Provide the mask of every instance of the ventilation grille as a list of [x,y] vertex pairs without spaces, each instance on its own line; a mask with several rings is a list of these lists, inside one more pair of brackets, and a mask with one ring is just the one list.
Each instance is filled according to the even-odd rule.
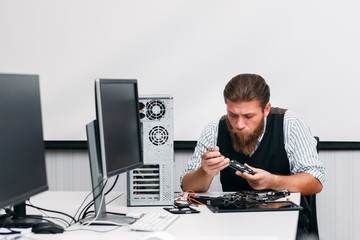
[[134,199],[140,200],[143,199],[149,200],[150,199],[155,200],[159,200],[160,194],[160,180],[159,165],[144,165],[143,168],[139,168],[133,171],[132,186],[132,192]]
[[162,179],[164,183],[169,183],[163,190],[163,200],[165,201],[172,202],[173,200],[173,191],[172,187],[168,186],[170,185],[169,179],[170,179],[173,177],[171,169],[169,165],[164,165],[163,163],[162,168]]
[[151,143],[157,146],[159,146],[165,144],[169,138],[169,136],[168,132],[164,127],[160,126],[156,126],[152,128],[149,133],[149,139]]
[[142,119],[146,116],[149,120],[158,120],[164,117],[166,110],[165,103],[159,100],[151,100],[145,104],[142,102],[139,103],[140,118]]

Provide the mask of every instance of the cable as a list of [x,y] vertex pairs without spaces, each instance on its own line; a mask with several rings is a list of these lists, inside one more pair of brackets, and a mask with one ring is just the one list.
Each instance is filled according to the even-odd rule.
[[5,228],[9,230],[9,232],[0,232],[0,235],[6,235],[19,234],[22,232],[20,231],[16,231],[10,228]]
[[121,194],[117,196],[105,204],[107,205],[114,201],[123,195],[125,194],[123,193],[121,193]]
[[190,195],[189,193],[187,199],[188,203],[198,206],[200,205],[204,205],[206,204],[202,203],[194,198],[195,196],[195,194],[192,190],[192,192]]
[[81,210],[77,219],[75,222],[75,223],[79,221],[81,221],[79,220],[84,218],[81,218],[81,214],[82,216],[85,209],[87,210],[89,205],[89,204],[93,203],[95,199],[97,199],[99,195],[104,191],[102,190],[106,187],[103,184],[103,183],[105,180],[106,179],[102,179],[102,181],[89,193],[83,201],[79,208],[78,209],[74,216],[75,219],[77,214],[78,213],[82,206],[85,202],[88,197],[93,194],[96,189],[101,186],[103,186],[103,187],[98,195],[94,197],[92,201],[91,201]]
[[[98,218],[101,211],[100,210],[99,208],[98,213],[97,211],[95,218],[90,221],[82,225],[84,226],[88,226],[95,222]],[[103,194],[101,195],[100,206],[102,206],[102,205],[105,200],[105,194]],[[103,186],[101,193],[103,191],[108,181],[108,179],[106,179],[104,184],[104,188]]]
[[[83,213],[81,219],[83,219],[88,215],[88,211],[90,207],[94,205],[94,201],[101,195],[105,188],[105,184],[106,185],[105,183],[102,189],[98,195],[89,203],[88,202],[87,206],[81,211],[80,216],[83,211]],[[113,191],[112,190],[115,186],[119,178],[119,175],[117,175],[115,180],[113,184],[110,188],[104,195],[105,197],[109,192]]]
[[[97,230],[89,228],[82,228],[82,227],[78,229],[75,229],[67,230],[67,232],[84,231],[88,231],[100,233],[104,233],[113,231],[123,226],[112,226],[112,228],[108,230],[102,230],[104,231],[98,230]],[[82,226],[81,224],[80,226]]]
[[[82,210],[79,215],[78,222],[80,219],[84,219],[87,214],[88,209],[92,206],[93,206],[94,203],[97,198],[101,195],[102,195],[103,191],[104,191],[107,181],[106,182],[106,183],[104,183],[101,190],[98,195],[93,198],[93,200],[88,203]],[[94,193],[94,192],[96,188],[95,189],[90,193]],[[105,181],[104,178],[103,181]],[[97,186],[98,187],[100,184]],[[80,217],[81,216],[83,217]]]
[[[183,193],[180,197],[179,197],[173,202],[175,203],[179,201],[185,201],[190,204],[193,204],[198,206],[199,205],[206,205],[202,203],[193,198],[194,196],[195,198],[195,192],[192,190],[187,190],[187,191]],[[185,194],[188,194],[186,197]]]
[[11,211],[10,213],[8,208],[3,208],[6,213],[7,214],[0,215],[0,222],[5,219],[6,219],[11,216]]
[[[29,201],[30,204],[27,204],[25,205],[36,209],[40,211],[50,212],[63,215],[69,217],[71,219],[76,221],[76,219],[70,215],[63,212],[52,210],[46,209],[39,207],[35,206]],[[65,222],[66,222],[67,225],[70,226],[70,223],[65,220],[61,218],[59,218],[47,216],[49,218],[60,219]]]
[[[70,225],[65,219],[57,217],[53,217],[49,216],[45,213],[41,213],[44,214],[39,216],[39,217],[31,215],[27,215],[23,216],[26,218],[33,219],[38,219],[47,221],[52,223],[53,222],[45,218],[54,219],[64,222],[67,226],[71,226]],[[64,215],[68,217],[72,218],[71,216],[65,213],[60,212],[52,210],[42,208],[32,205],[33,204],[29,201],[30,204],[25,204],[26,206],[34,208],[40,211],[43,211],[55,213]],[[18,216],[15,212],[8,208],[5,209],[6,213],[6,216],[9,217],[18,217]],[[0,227],[2,225],[0,220]],[[7,234],[11,234],[13,233],[9,233]],[[43,216],[44,215],[46,216]]]
[[[121,194],[115,197],[106,203],[105,204],[107,205],[114,201],[123,195],[125,194],[123,193],[121,193]],[[92,210],[93,211],[86,211],[84,214],[84,215],[82,219],[86,218],[88,215],[88,214],[96,212]],[[106,212],[107,213],[117,215],[122,215],[126,216],[126,214],[124,213],[107,212]]]
[[[82,206],[90,195],[92,194],[94,190],[92,191],[88,194],[80,205],[75,214],[74,215],[74,223],[77,223],[79,220],[81,213],[83,210],[80,212],[78,220],[76,220],[76,216],[81,208]],[[99,183],[97,187],[95,189],[102,183],[103,182]],[[70,223],[71,225],[73,221],[71,221]]]

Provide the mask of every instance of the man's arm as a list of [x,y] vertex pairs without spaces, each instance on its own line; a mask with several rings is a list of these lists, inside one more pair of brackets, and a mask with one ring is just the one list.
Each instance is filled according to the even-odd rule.
[[230,160],[221,155],[219,151],[219,147],[216,146],[211,152],[207,152],[201,155],[201,166],[197,169],[184,175],[182,182],[182,187],[183,191],[190,190],[197,192],[206,192],[209,188],[213,177],[217,175],[220,171],[228,166]]
[[314,177],[311,174],[303,172],[305,173],[299,173],[294,175],[286,176],[274,175],[275,177],[274,184],[274,188],[275,190],[279,190],[284,188],[288,189],[292,192],[299,192],[303,195],[308,195],[315,194],[321,192],[322,189],[322,185],[319,180]]
[[319,193],[322,189],[322,185],[319,180],[314,177],[310,174],[305,172],[292,175],[288,176],[279,175],[275,175],[261,169],[253,168],[245,163],[246,166],[250,167],[254,172],[254,176],[246,173],[242,173],[237,170],[236,174],[245,178],[252,187],[257,190],[272,189],[277,191],[281,189],[288,189],[292,192],[299,192],[303,195],[309,195]]
[[212,181],[213,177],[209,175],[204,171],[202,167],[198,168],[198,169],[188,173],[183,177],[182,187],[183,191],[192,190],[195,192],[206,192],[209,188]]
[[285,149],[289,158],[291,175],[289,176],[278,176],[275,185],[282,186],[287,186],[295,191],[300,192],[305,195],[319,193],[322,189],[323,184],[325,180],[325,170],[322,162],[320,159],[316,148],[317,142],[307,124],[293,112],[288,110],[285,114],[284,119],[284,139]]

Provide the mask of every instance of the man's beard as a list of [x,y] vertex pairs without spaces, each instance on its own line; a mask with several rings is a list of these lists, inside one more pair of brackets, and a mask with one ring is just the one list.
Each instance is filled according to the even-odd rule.
[[264,130],[264,119],[263,117],[258,127],[253,131],[252,132],[248,131],[240,130],[232,127],[227,117],[226,120],[227,127],[229,131],[233,141],[233,145],[234,149],[238,152],[249,155],[249,154],[253,153],[257,146],[259,138],[263,132]]

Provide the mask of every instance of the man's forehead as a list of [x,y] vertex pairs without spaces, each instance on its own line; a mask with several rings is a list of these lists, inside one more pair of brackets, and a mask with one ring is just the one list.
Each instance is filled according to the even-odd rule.
[[263,110],[260,104],[260,101],[258,100],[252,100],[254,101],[241,102],[237,102],[227,101],[227,109],[229,112],[245,114],[249,114],[254,113],[263,112]]

